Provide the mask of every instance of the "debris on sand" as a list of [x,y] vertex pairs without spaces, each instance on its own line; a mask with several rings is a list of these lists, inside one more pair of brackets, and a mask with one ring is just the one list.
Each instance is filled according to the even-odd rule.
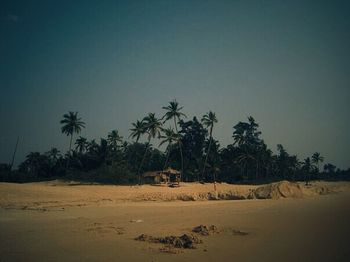
[[192,229],[192,233],[193,232],[197,233],[203,236],[207,236],[213,233],[218,233],[218,230],[216,226],[215,225],[211,225],[208,227],[204,225],[200,225],[195,227]]
[[244,236],[246,236],[250,233],[243,231],[239,230],[235,230],[233,229],[232,231],[233,235]]
[[146,241],[152,243],[160,243],[165,245],[168,247],[180,248],[187,249],[192,249],[196,248],[195,244],[199,244],[203,242],[197,237],[193,235],[184,234],[181,236],[176,236],[156,237],[150,236],[145,234],[141,234],[141,235],[135,238],[135,240],[140,241]]
[[143,234],[139,235],[139,236],[135,238],[135,240],[140,241],[147,241],[152,242],[153,239],[154,238],[145,234]]
[[164,246],[166,247],[159,248],[159,251],[163,253],[174,254],[178,254],[184,252],[180,250],[180,249],[168,246]]

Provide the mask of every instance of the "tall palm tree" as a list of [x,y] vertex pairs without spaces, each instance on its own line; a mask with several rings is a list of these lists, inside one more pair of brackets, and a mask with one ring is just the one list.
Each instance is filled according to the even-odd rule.
[[87,149],[88,145],[87,139],[81,136],[77,139],[76,139],[75,143],[76,147],[76,150],[80,151],[79,152],[79,153],[83,153]]
[[156,135],[159,139],[161,136],[160,131],[161,133],[162,127],[162,123],[160,119],[156,118],[154,113],[150,113],[141,121],[144,123],[144,127],[143,131],[148,134],[148,141],[146,145],[145,153],[144,154],[138,170],[139,180],[140,184],[141,182],[141,176],[140,172],[147,153],[149,148],[151,139],[156,137]]
[[[163,109],[167,111],[163,117],[162,119],[166,118],[165,119],[163,123],[164,123],[172,118],[174,122],[174,126],[176,131],[176,135],[180,136],[179,135],[177,124],[177,122],[179,122],[182,117],[187,117],[184,113],[180,112],[183,108],[184,107],[179,107],[178,101],[174,100],[170,102],[169,101],[169,105],[165,107],[162,107]],[[181,178],[183,174],[183,157],[182,144],[180,139],[177,140],[179,141],[177,141],[179,145],[181,160]]]
[[317,165],[318,173],[319,171],[319,164],[323,162],[324,161],[324,157],[319,154],[321,153],[316,152],[312,155],[311,159],[312,157],[312,162]]
[[172,128],[165,128],[167,129],[163,129],[163,133],[164,134],[159,137],[163,139],[159,145],[160,146],[164,144],[164,143],[168,143],[166,150],[167,152],[166,156],[166,160],[163,168],[164,170],[167,166],[167,165],[169,158],[171,147],[173,143],[174,142],[178,142],[179,136],[180,135],[176,134]]
[[141,136],[142,135],[146,133],[146,127],[144,121],[141,121],[137,120],[136,123],[132,123],[133,128],[130,129],[131,133],[129,137],[136,138],[136,142],[138,142]]
[[71,148],[72,144],[73,136],[74,133],[80,133],[82,128],[85,128],[85,124],[78,116],[78,112],[74,112],[70,111],[68,114],[64,114],[63,116],[63,120],[60,121],[61,125],[62,123],[63,125],[61,129],[62,133],[63,133],[70,137],[69,152],[71,152]]
[[201,120],[204,125],[210,129],[209,134],[209,144],[204,164],[202,173],[202,177],[204,177],[205,168],[207,163],[208,157],[209,155],[212,142],[212,135],[214,124],[215,123],[219,122],[218,121],[214,112],[210,111],[208,113],[203,116],[202,120]]

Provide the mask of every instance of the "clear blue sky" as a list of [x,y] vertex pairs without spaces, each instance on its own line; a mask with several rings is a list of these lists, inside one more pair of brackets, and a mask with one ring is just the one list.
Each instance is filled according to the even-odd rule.
[[0,162],[9,162],[17,136],[21,136],[17,163],[30,151],[48,151],[53,145],[63,151],[68,148],[68,138],[60,133],[60,120],[63,114],[69,111],[78,111],[87,125],[82,134],[90,139],[104,137],[113,129],[117,129],[124,137],[128,137],[131,123],[151,112],[162,115],[161,107],[176,97],[187,115],[200,117],[209,110],[216,112],[219,121],[213,133],[223,147],[232,141],[232,126],[251,114],[260,124],[264,139],[273,151],[280,142],[292,154],[297,154],[301,160],[318,150],[330,162],[342,168],[350,168],[350,121],[350,1],[174,1],[1,1],[0,16],[0,83],[1,93],[0,116]]

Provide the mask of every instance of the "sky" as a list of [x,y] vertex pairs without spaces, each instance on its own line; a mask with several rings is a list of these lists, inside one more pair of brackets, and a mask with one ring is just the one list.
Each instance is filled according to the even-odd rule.
[[158,117],[164,114],[162,107],[175,98],[184,107],[183,111],[190,119],[194,116],[200,118],[210,110],[215,112],[219,121],[214,128],[213,136],[224,146],[233,142],[232,135],[234,125],[252,115],[260,125],[263,139],[275,153],[277,144],[283,144],[290,154],[297,154],[300,160],[318,151],[325,157],[325,163],[330,162],[341,168],[350,168],[350,15],[350,1],[205,1],[180,0],[176,1],[20,1],[0,1],[0,89],[1,93],[0,114],[0,163],[7,163],[11,160],[17,136],[19,141],[16,163],[21,162],[30,151],[46,152],[53,146],[63,151],[68,150],[69,138],[61,133],[59,122],[67,111],[78,111],[87,127],[79,134],[90,139],[104,137],[113,129],[117,129],[124,138],[128,139],[132,122],[142,119],[148,112],[155,112]]

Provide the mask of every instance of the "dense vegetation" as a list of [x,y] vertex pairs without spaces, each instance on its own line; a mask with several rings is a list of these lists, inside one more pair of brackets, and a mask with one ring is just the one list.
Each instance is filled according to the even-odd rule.
[[[294,155],[290,155],[282,145],[277,145],[277,155],[273,153],[267,146],[261,136],[258,123],[251,117],[233,126],[232,143],[222,148],[213,135],[213,131],[218,120],[213,112],[208,112],[199,121],[197,117],[185,121],[186,115],[181,112],[183,108],[174,100],[164,107],[165,113],[162,118],[157,118],[154,113],[150,113],[143,119],[132,124],[130,137],[135,141],[129,144],[119,134],[117,130],[111,131],[106,138],[101,138],[98,142],[94,140],[89,141],[83,137],[78,137],[73,144],[73,138],[75,134],[79,134],[85,124],[78,116],[78,112],[70,112],[63,116],[61,132],[69,137],[69,151],[63,155],[56,147],[44,153],[30,152],[16,170],[12,170],[12,164],[0,164],[0,181],[17,182],[26,182],[53,179],[57,178],[123,184],[142,183],[142,173],[151,170],[160,170],[170,167],[181,170],[183,181],[222,181],[230,183],[245,182],[262,182],[280,180],[301,180],[306,181],[318,179],[337,180],[350,180],[350,170],[340,170],[330,163],[325,164],[320,168],[325,159],[317,152],[301,161]],[[161,145],[166,144],[165,152],[158,150],[155,138],[159,139]],[[148,139],[146,143],[138,142],[143,135]]]

